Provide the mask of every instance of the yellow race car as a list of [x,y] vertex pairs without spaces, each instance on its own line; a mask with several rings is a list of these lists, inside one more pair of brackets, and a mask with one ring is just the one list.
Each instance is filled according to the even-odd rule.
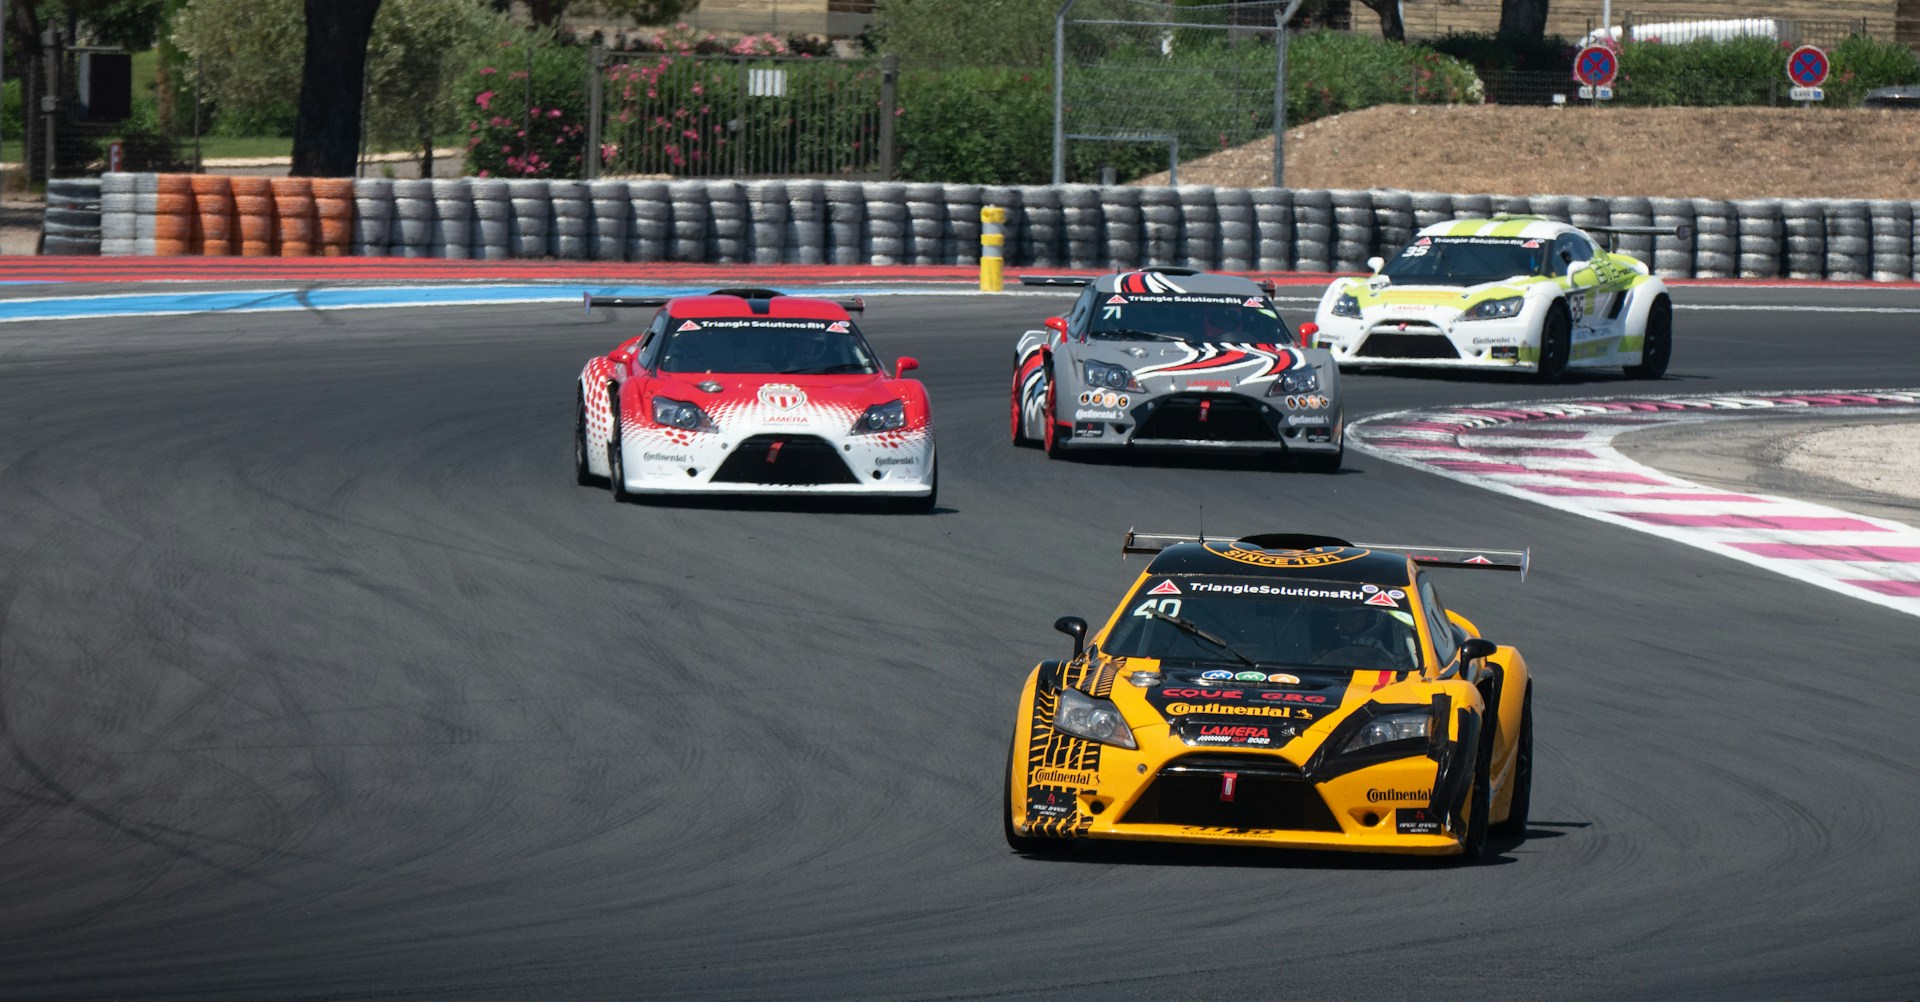
[[1519,651],[1482,639],[1471,621],[1443,607],[1426,568],[1526,570],[1526,551],[1362,545],[1322,536],[1272,533],[1233,540],[1128,532],[1122,552],[1154,556],[1105,624],[1090,637],[1086,620],[1063,616],[1054,626],[1075,639],[1072,659],[1040,662],[1025,681],[1010,750],[1003,803],[1007,842],[1022,854],[1054,854],[1090,838],[1480,857],[1490,831],[1503,837],[1524,835],[1529,807],[1532,764],[1531,682]]

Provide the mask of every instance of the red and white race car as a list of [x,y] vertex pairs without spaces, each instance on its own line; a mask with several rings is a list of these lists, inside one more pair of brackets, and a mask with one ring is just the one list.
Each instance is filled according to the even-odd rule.
[[936,502],[937,470],[930,407],[923,384],[903,377],[919,363],[902,356],[891,377],[848,314],[863,304],[790,296],[768,289],[728,289],[672,299],[586,296],[587,306],[661,306],[645,331],[586,363],[579,378],[575,444],[576,475],[580,484],[609,484],[617,501],[640,495],[791,493],[891,497],[907,510],[930,511]]

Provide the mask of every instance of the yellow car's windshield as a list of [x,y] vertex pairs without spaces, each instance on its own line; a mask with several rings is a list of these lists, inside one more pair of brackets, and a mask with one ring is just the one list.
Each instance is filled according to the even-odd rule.
[[1367,670],[1414,671],[1420,667],[1420,644],[1405,586],[1194,575],[1149,577],[1127,600],[1103,648],[1107,655],[1230,664],[1320,666]]

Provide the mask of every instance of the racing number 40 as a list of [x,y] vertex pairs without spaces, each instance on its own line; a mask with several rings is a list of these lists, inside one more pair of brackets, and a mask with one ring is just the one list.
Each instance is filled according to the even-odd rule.
[[1153,599],[1149,598],[1142,603],[1133,611],[1132,616],[1142,618],[1155,618],[1149,610],[1156,609],[1164,615],[1178,617],[1182,604],[1181,599],[1175,598]]

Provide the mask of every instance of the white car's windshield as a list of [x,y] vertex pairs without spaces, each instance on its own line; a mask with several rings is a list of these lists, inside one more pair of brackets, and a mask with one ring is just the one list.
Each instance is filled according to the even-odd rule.
[[1382,273],[1400,284],[1476,285],[1512,278],[1544,274],[1551,241],[1533,238],[1451,237],[1419,237],[1383,266]]
[[1420,648],[1409,599],[1403,586],[1249,578],[1179,575],[1148,578],[1130,599],[1103,648],[1107,655],[1236,664],[1319,666],[1400,671],[1418,670]]

